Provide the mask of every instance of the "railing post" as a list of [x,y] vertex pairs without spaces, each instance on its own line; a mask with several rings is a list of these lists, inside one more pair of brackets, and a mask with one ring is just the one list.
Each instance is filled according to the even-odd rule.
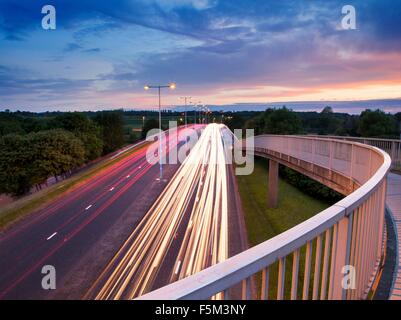
[[378,246],[377,251],[378,249],[377,256],[381,257],[382,254],[384,229],[385,213],[385,204],[387,192],[387,179],[385,178],[382,183],[382,184],[378,190],[379,194],[378,204],[379,212],[375,213],[379,215],[379,237]]
[[250,300],[251,298],[251,285],[250,278],[245,278],[247,279],[242,280],[242,300]]
[[352,229],[352,215],[348,216],[350,217],[345,217],[338,222],[334,227],[333,234],[333,240],[332,255],[331,268],[330,283],[328,297],[329,300],[344,300],[346,297],[346,291],[343,287],[343,281],[344,275],[342,272],[345,265],[346,267],[349,263]]
[[392,167],[393,169],[394,165],[396,158],[396,144],[393,140],[391,147],[391,157],[392,163]]

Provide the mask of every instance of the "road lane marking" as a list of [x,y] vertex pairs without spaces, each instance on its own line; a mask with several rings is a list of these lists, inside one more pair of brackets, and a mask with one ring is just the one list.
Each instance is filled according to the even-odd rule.
[[46,240],[49,240],[54,237],[57,233],[58,232],[54,232],[53,234],[49,236]]
[[87,210],[91,208],[92,206],[93,205],[90,205],[84,209]]
[[[170,247],[169,241],[163,241],[164,237],[175,242],[179,235],[174,231],[175,227],[179,226],[189,204],[193,206],[190,220],[183,236],[186,246],[182,245],[172,267],[173,271],[171,278],[176,281],[186,275],[193,274],[197,266],[206,267],[210,265],[227,259],[228,245],[227,209],[228,205],[226,164],[222,147],[220,127],[215,128],[212,124],[201,137],[200,141],[190,153],[184,165],[180,167],[175,178],[170,180],[172,184],[161,193],[162,199],[150,213],[151,219],[144,224],[140,234],[147,233],[159,244],[155,247],[144,240],[127,244],[128,253],[122,253],[122,259],[96,297],[102,299],[109,297],[119,298],[127,286],[128,282],[135,284],[129,294],[130,299],[142,294],[144,290],[141,286],[142,279],[147,280],[160,266]],[[166,233],[160,231],[160,227],[167,224],[174,226]],[[143,251],[158,253],[150,258],[140,256]],[[200,241],[200,254],[193,255],[194,250],[197,250],[196,242]],[[201,226],[201,241],[194,235]],[[185,197],[178,207],[175,199]],[[118,286],[121,290],[115,294],[112,290]],[[209,158],[212,165],[202,164]],[[138,259],[142,260],[140,264],[135,263]],[[199,192],[195,189],[199,182]],[[204,223],[207,227],[203,228]],[[208,235],[210,231],[212,236]]]

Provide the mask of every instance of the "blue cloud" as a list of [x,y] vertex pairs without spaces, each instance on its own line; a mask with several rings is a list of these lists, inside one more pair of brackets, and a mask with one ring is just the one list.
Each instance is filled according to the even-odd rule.
[[[344,1],[336,0],[284,0],[122,0],[118,1],[92,0],[69,1],[65,0],[51,0],[57,11],[57,31],[44,32],[41,28],[41,7],[47,2],[36,0],[0,0],[0,64],[4,66],[17,67],[21,65],[33,74],[28,77],[23,73],[0,68],[0,90],[9,97],[26,92],[39,95],[43,91],[52,96],[74,92],[76,96],[100,83],[101,90],[142,90],[140,83],[148,81],[176,81],[204,88],[234,85],[241,81],[249,85],[310,86],[386,78],[394,78],[401,68],[399,64],[389,66],[382,63],[355,59],[356,54],[401,53],[401,2],[392,0],[351,0],[346,3],[356,6],[358,31],[345,32],[337,29],[342,17],[341,11]],[[98,63],[90,68],[82,69],[90,63]],[[56,76],[50,70],[59,70],[60,75]]]
[[76,43],[68,43],[64,50],[64,52],[71,52],[76,51],[83,48],[82,47],[82,46]]

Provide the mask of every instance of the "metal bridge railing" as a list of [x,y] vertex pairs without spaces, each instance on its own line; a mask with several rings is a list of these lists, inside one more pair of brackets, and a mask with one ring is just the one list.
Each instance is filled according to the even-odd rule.
[[378,272],[381,263],[383,247],[384,214],[386,187],[386,176],[391,164],[390,156],[378,148],[358,143],[313,137],[289,136],[256,136],[255,141],[255,152],[275,155],[278,159],[293,159],[314,165],[334,173],[339,173],[353,181],[357,187],[342,200],[304,222],[283,233],[207,269],[181,280],[144,295],[139,299],[208,299],[220,292],[228,300],[233,287],[238,284],[242,285],[242,299],[362,299],[366,298]]
[[391,169],[397,170],[401,170],[401,140],[392,139],[370,138],[359,137],[337,136],[312,136],[315,137],[333,139],[351,141],[358,142],[370,145],[379,148],[383,150],[390,155],[392,162]]

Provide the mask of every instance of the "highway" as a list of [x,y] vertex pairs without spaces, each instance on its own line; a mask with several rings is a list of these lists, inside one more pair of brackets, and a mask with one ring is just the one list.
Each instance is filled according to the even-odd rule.
[[[228,156],[232,153],[227,144],[233,138],[232,133],[224,125],[210,124],[203,131],[199,140],[163,191],[146,214],[141,222],[131,234],[117,253],[109,263],[87,294],[85,298],[108,299],[132,299],[163,285],[185,277],[228,258],[230,253],[229,224],[229,202],[232,197],[228,191],[228,187],[232,184],[229,180],[230,175],[228,171]],[[234,242],[239,242],[234,236]],[[238,224],[233,224],[239,229]]]
[[[0,250],[1,254],[0,269],[0,299],[25,299],[80,298],[99,275],[98,274],[121,246],[166,185],[155,180],[159,174],[158,165],[150,165],[146,159],[147,147],[142,147],[67,193],[62,197],[20,222],[16,226],[0,235]],[[56,268],[57,290],[43,290],[41,286],[42,275],[41,268],[45,265],[52,265]],[[165,165],[164,177],[168,180],[178,168],[178,165]],[[168,152],[177,147],[177,143],[167,144]],[[157,150],[157,141],[149,147]]]

